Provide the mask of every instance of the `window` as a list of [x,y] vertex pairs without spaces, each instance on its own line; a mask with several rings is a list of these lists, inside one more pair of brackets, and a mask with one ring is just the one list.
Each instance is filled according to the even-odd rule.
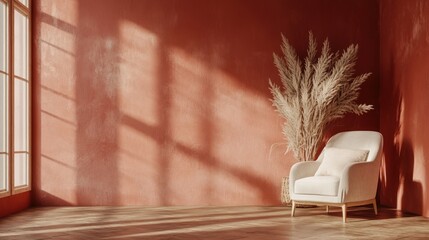
[[9,95],[8,84],[9,79],[8,74],[8,62],[9,58],[8,53],[8,9],[8,5],[6,2],[0,1],[0,134],[1,132],[0,141],[0,191],[1,195],[7,195],[9,192],[9,159],[8,154],[9,150],[8,145],[9,134],[8,129],[8,118],[9,114],[8,107],[9,107],[8,100]]
[[0,135],[0,197],[6,196],[29,190],[31,189],[31,172],[30,119],[30,91],[31,87],[30,74],[30,46],[29,42],[30,32],[30,8],[31,0],[0,0]]

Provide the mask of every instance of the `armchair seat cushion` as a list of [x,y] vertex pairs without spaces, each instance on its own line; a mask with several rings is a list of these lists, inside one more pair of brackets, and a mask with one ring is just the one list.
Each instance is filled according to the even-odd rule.
[[339,193],[338,192],[340,178],[335,176],[311,176],[313,177],[308,177],[297,180],[294,185],[294,193],[297,194],[318,195],[335,196]]

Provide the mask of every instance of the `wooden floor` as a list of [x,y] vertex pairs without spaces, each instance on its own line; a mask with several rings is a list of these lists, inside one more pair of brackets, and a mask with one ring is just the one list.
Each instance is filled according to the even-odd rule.
[[329,214],[325,213],[325,208],[298,208],[295,217],[290,218],[290,207],[166,207],[154,208],[132,207],[50,207],[48,208],[35,208],[4,218],[0,220],[0,239],[54,239],[58,240],[65,239],[149,239],[153,240],[162,239],[220,239],[224,240],[241,239],[261,239],[265,240],[290,239],[429,239],[429,220],[423,217],[404,214],[394,210],[380,208],[379,216],[375,216],[371,208],[362,207],[349,209],[348,223],[343,224],[340,209],[333,209]]

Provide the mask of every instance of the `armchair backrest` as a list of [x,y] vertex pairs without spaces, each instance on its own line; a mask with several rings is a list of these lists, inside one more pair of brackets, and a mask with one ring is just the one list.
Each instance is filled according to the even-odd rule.
[[[330,138],[325,147],[334,147],[343,148],[356,149],[369,150],[369,153],[367,159],[368,162],[375,161],[379,160],[381,153],[383,145],[383,139],[382,135],[378,132],[374,131],[347,131],[338,133]],[[321,160],[323,157],[323,151],[322,153],[317,160]]]

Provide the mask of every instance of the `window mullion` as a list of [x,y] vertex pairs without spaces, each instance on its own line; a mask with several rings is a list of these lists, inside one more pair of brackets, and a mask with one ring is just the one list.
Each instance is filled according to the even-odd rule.
[[30,9],[25,6],[21,3],[17,1],[13,1],[14,9],[18,11],[24,15],[28,17],[29,17],[30,13]]
[[9,188],[12,194],[14,193],[14,6],[15,4],[13,0],[11,0],[9,4],[9,15],[8,13],[9,21],[9,66],[8,64],[9,70],[8,80],[9,86],[9,142],[8,140],[9,146]]
[[30,12],[30,8],[24,5],[24,4],[17,0],[10,0],[13,2],[14,8],[22,12],[23,14],[28,16]]

